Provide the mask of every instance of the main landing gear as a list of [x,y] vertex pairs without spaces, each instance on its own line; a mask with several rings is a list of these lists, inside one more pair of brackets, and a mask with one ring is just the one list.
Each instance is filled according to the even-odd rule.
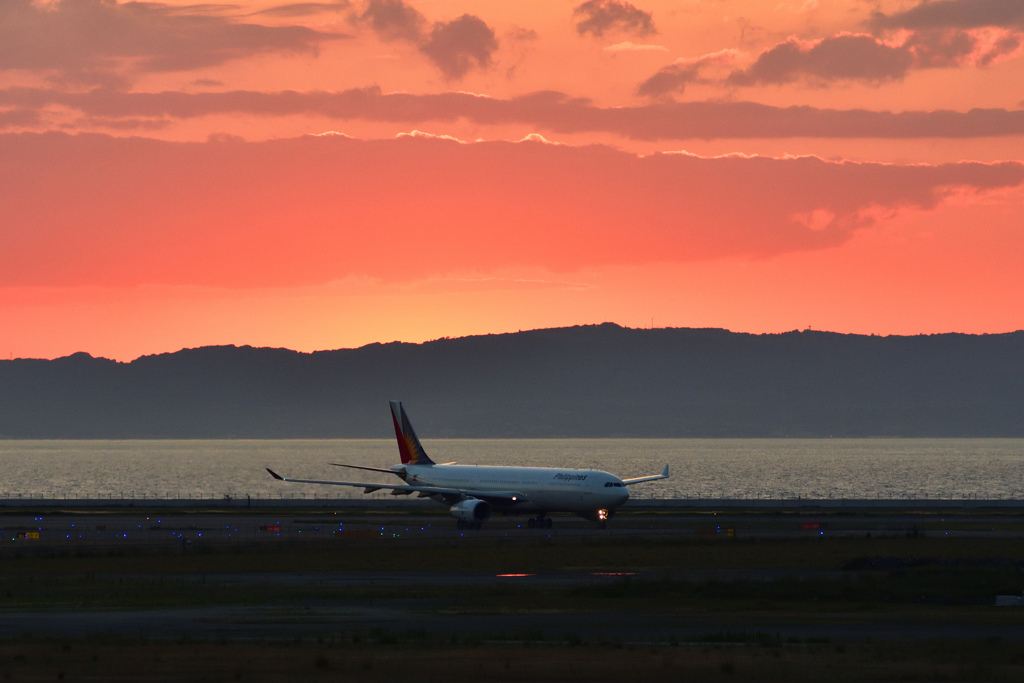
[[528,521],[528,528],[532,529],[536,528],[545,529],[551,529],[553,524],[552,519],[543,515],[535,518],[530,518]]
[[462,530],[471,529],[478,530],[482,528],[482,523],[479,521],[468,522],[463,520],[458,520],[457,525],[458,530]]

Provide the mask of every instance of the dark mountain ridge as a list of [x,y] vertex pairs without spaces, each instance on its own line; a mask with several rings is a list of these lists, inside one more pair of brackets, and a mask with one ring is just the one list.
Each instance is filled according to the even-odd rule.
[[7,438],[206,438],[385,437],[392,434],[386,401],[402,399],[422,437],[643,437],[964,436],[1024,436],[1024,331],[992,335],[951,334],[883,337],[809,331],[754,335],[715,329],[631,329],[607,324],[409,343],[372,344],[355,349],[303,353],[282,349],[223,346],[181,350],[121,363],[81,353],[58,359],[0,361],[0,436]]

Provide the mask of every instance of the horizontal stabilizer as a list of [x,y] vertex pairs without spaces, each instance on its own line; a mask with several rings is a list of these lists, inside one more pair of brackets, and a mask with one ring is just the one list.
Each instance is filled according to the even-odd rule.
[[379,472],[391,474],[396,474],[398,473],[391,469],[360,466],[337,463],[329,463],[330,465],[335,466],[362,470]]

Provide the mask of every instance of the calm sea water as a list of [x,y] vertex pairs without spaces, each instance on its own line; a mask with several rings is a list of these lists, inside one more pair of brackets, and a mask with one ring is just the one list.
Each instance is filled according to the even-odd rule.
[[[671,479],[632,488],[634,498],[978,498],[987,499],[1024,498],[1024,439],[515,439],[507,440],[425,440],[425,448],[436,462],[456,461],[462,464],[556,466],[603,469],[625,478],[658,473],[665,463],[671,466]],[[359,489],[282,484],[271,479],[263,468],[268,466],[289,477],[394,482],[388,475],[330,467],[331,462],[384,467],[398,461],[394,440],[0,440],[0,498],[232,498],[323,497],[364,497]]]

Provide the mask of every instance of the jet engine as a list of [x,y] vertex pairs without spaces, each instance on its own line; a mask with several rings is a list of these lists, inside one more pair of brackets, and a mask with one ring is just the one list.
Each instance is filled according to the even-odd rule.
[[451,506],[450,510],[450,514],[461,522],[482,522],[488,520],[491,515],[491,505],[484,500],[474,499],[468,499],[459,502]]

